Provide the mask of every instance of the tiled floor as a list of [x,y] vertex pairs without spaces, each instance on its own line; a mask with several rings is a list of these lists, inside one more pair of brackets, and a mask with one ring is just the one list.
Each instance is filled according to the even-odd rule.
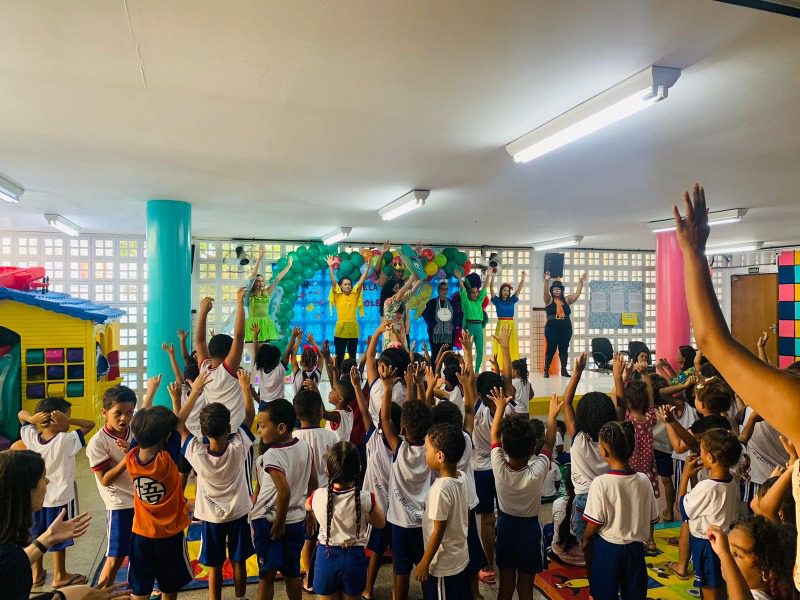
[[[75,545],[67,550],[67,566],[72,573],[80,573],[90,576],[102,565],[105,548],[105,510],[96,488],[94,475],[89,468],[85,455],[81,453],[77,458],[76,475],[80,510],[90,512],[93,518],[89,531],[85,536],[77,540]],[[374,597],[377,600],[391,600],[391,567],[387,565],[381,569]],[[207,590],[180,592],[179,597],[182,600],[203,600],[208,598]],[[497,586],[488,586],[481,584],[481,592],[486,600],[495,600],[497,596]],[[418,585],[412,584],[408,600],[421,600],[422,596]],[[280,582],[276,587],[275,600],[282,600],[288,598]],[[232,586],[223,589],[223,599],[231,599],[235,598]],[[248,586],[247,597],[251,600],[256,600],[256,585]],[[48,571],[48,584],[50,581],[52,570],[49,559],[45,559],[45,567]],[[549,517],[549,510],[541,515],[543,520]],[[314,598],[312,594],[304,594],[304,600]],[[545,597],[535,592],[534,599],[540,599]]]

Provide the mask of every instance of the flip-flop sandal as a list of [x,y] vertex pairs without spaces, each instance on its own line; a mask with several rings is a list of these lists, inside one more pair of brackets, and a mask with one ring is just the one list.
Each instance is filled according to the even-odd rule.
[[659,552],[658,551],[657,545],[654,543],[650,543],[645,546],[645,554],[648,556],[657,556]]
[[669,570],[671,575],[683,581],[686,581],[692,578],[688,573],[686,575],[682,575],[675,570],[675,561],[665,562],[664,566]]
[[48,571],[44,570],[42,575],[41,578],[33,582],[33,588],[37,588],[43,586],[47,578],[47,572]]
[[58,590],[68,586],[75,585],[84,585],[88,583],[88,579],[84,575],[78,574],[74,574],[68,581],[62,584],[58,585],[53,585],[51,586],[53,590]]
[[494,571],[481,569],[479,573],[479,580],[488,585],[494,585],[496,582],[496,575]]

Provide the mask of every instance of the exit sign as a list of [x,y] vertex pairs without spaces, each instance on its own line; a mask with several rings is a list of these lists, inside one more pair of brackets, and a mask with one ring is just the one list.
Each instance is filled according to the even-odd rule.
[[748,269],[748,273],[751,274],[755,274],[759,273],[760,268],[756,266],[754,267],[749,267]]

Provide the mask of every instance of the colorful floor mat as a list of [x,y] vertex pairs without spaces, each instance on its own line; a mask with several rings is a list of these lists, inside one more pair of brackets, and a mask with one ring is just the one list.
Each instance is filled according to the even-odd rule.
[[[646,559],[649,577],[647,599],[658,599],[680,600],[700,597],[700,590],[693,586],[692,580],[682,581],[676,577],[665,567],[665,563],[678,560],[678,547],[679,523],[669,523],[656,526],[655,539],[659,554]],[[557,600],[567,599],[574,600],[586,600],[590,599],[587,575],[584,568],[565,565],[551,560],[549,569],[537,575],[535,579],[535,586],[550,599]]]

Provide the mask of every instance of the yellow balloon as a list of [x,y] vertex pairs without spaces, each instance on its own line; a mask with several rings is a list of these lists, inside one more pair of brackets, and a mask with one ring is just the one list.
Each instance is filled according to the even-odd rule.
[[432,286],[426,282],[421,288],[418,295],[424,300],[428,300],[431,296],[432,292]]
[[421,298],[417,296],[413,296],[407,303],[407,309],[413,310],[419,307],[420,306]]
[[424,268],[425,273],[429,276],[433,276],[438,270],[438,268],[435,262],[431,261],[426,264]]

